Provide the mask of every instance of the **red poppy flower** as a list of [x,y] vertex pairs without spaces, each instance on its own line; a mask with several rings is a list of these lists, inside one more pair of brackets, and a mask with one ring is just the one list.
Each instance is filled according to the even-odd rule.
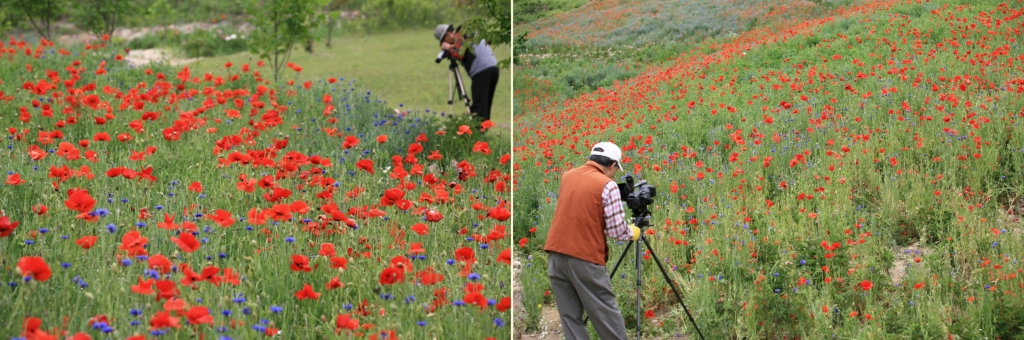
[[235,271],[231,268],[225,268],[224,273],[222,277],[222,280],[231,284],[235,286],[239,286],[240,282],[238,274],[234,272]]
[[[71,340],[92,340],[92,337],[86,333],[82,332],[80,332],[75,334],[71,337],[67,339]],[[35,339],[39,339],[41,338],[37,336]]]
[[359,329],[359,321],[352,317],[351,314],[338,314],[336,317],[336,327],[339,331],[342,329],[346,329],[352,331]]
[[180,248],[183,252],[189,253],[193,252],[197,250],[201,247],[201,243],[189,232],[184,232],[180,234],[180,238],[178,237],[171,237],[170,240]]
[[382,144],[388,141],[388,136],[386,135],[379,135],[376,139],[377,142]]
[[506,248],[501,252],[497,258],[497,262],[503,263],[507,265],[511,265],[511,257],[512,257],[510,248]]
[[186,314],[189,324],[193,324],[195,325],[207,323],[212,325],[214,321],[213,316],[209,314],[209,310],[205,307],[201,306],[197,306],[191,308]]
[[473,133],[471,128],[467,125],[462,125],[458,128],[457,135],[461,135],[465,134],[470,135]]
[[89,249],[94,246],[98,238],[98,236],[84,236],[75,241],[77,242],[76,243],[84,249]]
[[309,260],[307,256],[296,254],[291,256],[291,260],[292,259],[290,267],[292,271],[300,271],[309,272],[313,269],[309,265]]
[[439,212],[435,210],[428,210],[426,213],[426,217],[427,221],[432,222],[438,222],[442,220],[443,219],[443,215]]
[[424,235],[428,234],[429,230],[429,229],[428,225],[421,223],[416,223],[418,224],[413,225],[410,229],[420,235]]
[[203,188],[200,182],[193,182],[189,185],[188,190],[191,191],[195,191],[193,192],[201,193],[203,190]]
[[268,210],[264,216],[272,219],[278,221],[284,221],[288,220],[292,218],[291,209],[289,205],[283,204],[275,204],[272,209]]
[[383,285],[389,285],[399,283],[404,281],[404,270],[392,267],[388,267],[381,272],[379,279],[379,283]]
[[473,152],[485,154],[485,155],[489,155],[492,153],[488,143],[484,141],[477,141],[474,145],[472,149]]
[[463,261],[467,263],[467,264],[471,264],[476,262],[475,253],[473,248],[467,247],[463,247],[455,250],[455,261]]
[[499,221],[504,221],[508,220],[511,216],[511,212],[503,206],[499,206],[494,208],[493,208],[488,211],[488,217],[492,218]]
[[347,262],[348,262],[347,258],[343,257],[331,257],[330,260],[330,267],[333,269],[347,269]]
[[336,251],[334,245],[331,243],[324,243],[320,245],[320,249],[317,253],[321,256],[328,257],[332,257],[336,255]]
[[504,312],[512,307],[511,297],[503,297],[495,306],[495,308],[500,312]]
[[155,284],[158,291],[157,297],[157,301],[163,300],[167,299],[167,300],[171,299],[180,294],[180,292],[175,282],[168,280],[158,280]]
[[470,292],[464,296],[463,301],[466,305],[474,304],[480,307],[481,310],[485,310],[488,306],[488,301],[484,295],[478,292]]
[[16,186],[25,182],[21,177],[21,175],[17,173],[6,176],[8,177],[5,183],[9,185]]
[[329,282],[324,285],[327,290],[331,290],[344,287],[344,283],[340,282],[339,278],[336,276],[331,278]]
[[151,278],[147,280],[143,281],[141,275],[138,278],[138,284],[131,286],[132,292],[137,293],[143,295],[150,295],[154,293],[152,286],[156,281],[155,279]]
[[270,202],[277,202],[282,200],[291,196],[292,191],[287,189],[276,187],[272,189],[272,193],[264,194],[265,199]]
[[10,235],[19,224],[20,223],[16,221],[12,222],[8,216],[0,216],[0,237],[6,237]]
[[26,256],[18,260],[17,267],[20,274],[25,277],[31,276],[34,280],[42,282],[47,281],[51,276],[51,270],[43,258],[36,256]]
[[154,330],[166,328],[171,327],[176,328],[180,328],[179,319],[181,318],[170,316],[170,313],[166,311],[160,311],[153,316],[150,321],[150,330]]
[[485,120],[485,121],[481,123],[481,130],[484,131],[497,125],[490,120]]
[[359,144],[360,140],[355,136],[347,136],[344,141],[342,145],[344,149],[347,149],[352,148]]
[[373,170],[374,165],[373,161],[365,159],[363,159],[356,162],[356,167],[369,173],[370,174],[374,174],[374,168]]
[[147,260],[147,264],[149,269],[159,269],[162,274],[166,274],[171,271],[172,264],[169,259],[161,254],[155,254],[157,255],[150,256]]
[[173,222],[174,216],[174,215],[166,213],[165,214],[165,218],[163,222],[158,222],[157,224],[158,228],[170,230],[175,230],[179,229],[179,226]]
[[444,277],[441,273],[437,273],[432,267],[428,267],[426,270],[422,270],[416,273],[415,277],[419,280],[421,284],[428,286],[443,282]]
[[52,336],[40,329],[42,323],[41,319],[33,317],[26,317],[23,322],[23,331],[21,336],[27,339],[56,339],[56,337]]
[[87,213],[93,210],[93,209],[97,201],[90,196],[87,190],[70,189],[69,192],[69,198],[64,202],[67,207],[72,210],[81,213]]
[[296,201],[290,204],[290,211],[299,214],[305,214],[309,212],[310,208],[306,202],[302,201]]
[[321,294],[314,291],[311,285],[305,283],[303,289],[295,293],[295,295],[298,300],[309,299],[318,299]]
[[230,213],[224,210],[216,210],[213,214],[207,215],[207,218],[213,221],[223,227],[226,228],[230,226],[235,222],[233,218]]
[[438,150],[434,150],[431,154],[427,156],[427,159],[433,161],[437,161],[442,159],[443,157],[439,152]]
[[[47,214],[48,210],[47,206],[42,204],[38,204],[34,206],[33,205],[32,211],[38,215],[43,215]],[[0,227],[1,230],[3,228],[1,227]]]
[[140,231],[131,231],[122,236],[122,243],[119,247],[120,250],[124,250],[131,256],[147,255],[148,253],[144,247],[148,242],[148,238],[141,236]]

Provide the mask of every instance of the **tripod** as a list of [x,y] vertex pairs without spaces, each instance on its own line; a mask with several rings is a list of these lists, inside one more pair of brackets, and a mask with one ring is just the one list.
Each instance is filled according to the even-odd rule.
[[458,95],[460,100],[465,102],[467,115],[470,113],[470,100],[467,94],[457,63],[454,59],[448,58],[450,59],[449,72],[449,84],[450,94],[448,103],[450,107],[449,112],[453,112],[453,104],[455,100],[456,88],[458,89]]
[[[638,240],[642,240],[644,244],[660,270],[667,284],[668,283],[679,302],[683,307],[689,319],[696,329],[700,339],[704,338],[692,315],[688,309],[676,288],[674,281],[670,278],[665,269],[658,259],[646,237],[645,237],[642,232]],[[637,273],[636,278],[636,290],[637,294],[636,299],[637,304],[636,325],[636,339],[641,340],[641,327],[642,323],[641,315],[643,315],[641,302],[642,298],[641,294],[642,282],[641,276],[642,272],[642,247],[638,244],[635,249],[635,260]],[[645,205],[641,210],[632,210],[632,218],[635,225],[642,230],[649,225],[650,212]],[[636,242],[631,240],[627,244],[622,254],[617,261],[610,274],[612,279],[628,253],[631,246]],[[585,325],[588,318],[583,321]]]

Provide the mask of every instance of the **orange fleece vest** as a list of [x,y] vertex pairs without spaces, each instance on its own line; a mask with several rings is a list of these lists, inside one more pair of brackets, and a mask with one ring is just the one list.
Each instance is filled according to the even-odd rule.
[[585,165],[568,171],[563,174],[557,204],[544,249],[549,252],[556,252],[600,265],[606,265],[609,250],[605,238],[605,222],[602,198],[603,189],[611,179],[602,173],[600,165],[589,160]]

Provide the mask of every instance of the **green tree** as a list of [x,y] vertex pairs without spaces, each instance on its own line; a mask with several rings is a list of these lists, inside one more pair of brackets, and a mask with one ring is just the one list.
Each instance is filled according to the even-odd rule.
[[322,6],[321,0],[258,0],[252,2],[249,7],[249,13],[252,18],[252,24],[256,27],[252,32],[249,44],[250,51],[269,61],[273,71],[275,82],[279,77],[279,72],[288,61],[292,50],[296,43],[313,39],[312,31],[325,19],[317,13]]
[[64,15],[65,0],[0,0],[0,7],[8,8],[11,14],[19,15],[29,22],[34,30],[41,36],[46,39],[51,40],[52,23]]
[[72,20],[78,27],[94,33],[98,36],[107,35],[112,35],[119,24],[123,24],[128,17],[136,12],[137,8],[131,0],[77,0],[74,6],[76,10],[72,16]]
[[[461,7],[466,8],[476,14],[464,24],[464,32],[475,32],[477,38],[484,39],[493,46],[506,45],[510,43],[512,39],[511,1],[505,0],[452,0]],[[503,68],[507,68],[511,60],[507,58],[499,61],[499,66]]]

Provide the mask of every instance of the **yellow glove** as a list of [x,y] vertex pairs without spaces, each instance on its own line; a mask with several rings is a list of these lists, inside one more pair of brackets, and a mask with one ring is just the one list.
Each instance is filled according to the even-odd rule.
[[641,233],[640,229],[633,224],[630,224],[629,227],[631,229],[632,233],[632,240],[634,241],[638,240],[641,234]]

